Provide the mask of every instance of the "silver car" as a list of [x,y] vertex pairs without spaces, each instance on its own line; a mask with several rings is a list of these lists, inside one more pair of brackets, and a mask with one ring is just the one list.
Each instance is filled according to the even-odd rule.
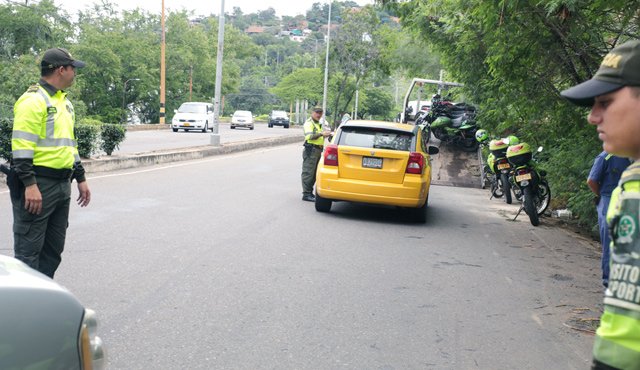
[[95,313],[91,310],[85,308],[71,293],[51,279],[32,269],[22,262],[8,256],[0,255],[0,369],[102,369],[106,361],[102,340],[96,335],[97,323]]
[[251,111],[242,110],[238,110],[234,112],[234,113],[231,119],[230,128],[234,129],[237,127],[246,127],[253,131],[254,127],[254,123],[253,116]]

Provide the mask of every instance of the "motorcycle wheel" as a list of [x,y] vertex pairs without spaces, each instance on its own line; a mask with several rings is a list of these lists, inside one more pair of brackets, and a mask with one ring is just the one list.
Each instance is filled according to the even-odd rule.
[[509,178],[506,174],[501,174],[502,190],[505,197],[505,202],[508,204],[512,204],[512,198],[511,194]]
[[501,178],[495,175],[492,175],[491,182],[491,190],[493,197],[497,198],[501,198],[503,195],[502,185]]
[[443,130],[441,128],[437,128],[437,129],[432,130],[432,132],[436,139],[441,140],[443,140],[444,134]]
[[463,138],[462,141],[462,147],[464,151],[468,152],[472,152],[477,151],[479,144],[477,140],[473,137],[474,138]]
[[425,133],[426,139],[426,143],[430,143],[429,142],[431,138],[431,127],[429,123],[426,127]]
[[523,194],[521,189],[513,184],[511,184],[513,195],[518,202],[521,202],[523,197]]
[[534,197],[532,189],[529,185],[523,188],[524,204],[524,208],[526,213],[529,217],[530,221],[533,226],[537,226],[540,224],[539,217],[534,200]]
[[537,215],[541,215],[545,212],[548,207],[550,203],[551,196],[551,192],[548,184],[546,180],[542,180],[538,185],[538,194],[536,203]]

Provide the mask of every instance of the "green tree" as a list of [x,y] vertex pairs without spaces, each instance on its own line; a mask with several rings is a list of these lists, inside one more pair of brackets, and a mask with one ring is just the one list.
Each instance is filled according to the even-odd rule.
[[[427,42],[440,57],[441,62],[453,78],[465,84],[464,93],[480,106],[479,122],[495,134],[514,133],[535,145],[543,145],[549,149],[549,176],[557,206],[571,205],[574,211],[586,209],[585,173],[600,146],[592,128],[584,121],[585,112],[566,103],[558,94],[562,89],[587,79],[596,71],[603,55],[615,45],[627,39],[639,37],[640,3],[623,1],[569,2],[552,0],[542,1],[492,2],[455,0],[446,2],[415,0],[404,2],[381,0],[400,15],[403,25]],[[594,222],[587,217],[583,217],[584,222]]]
[[367,6],[357,11],[346,11],[343,15],[344,22],[331,43],[330,61],[330,69],[332,78],[338,81],[331,105],[335,121],[339,112],[347,109],[355,92],[356,87],[372,73],[377,70],[386,72],[386,62],[380,58],[381,38],[378,32],[379,20],[373,7]]
[[297,101],[295,99],[308,100],[312,106],[322,101],[323,91],[323,74],[320,69],[312,68],[300,68],[285,77],[274,87],[270,91],[278,97],[282,102],[291,103]]

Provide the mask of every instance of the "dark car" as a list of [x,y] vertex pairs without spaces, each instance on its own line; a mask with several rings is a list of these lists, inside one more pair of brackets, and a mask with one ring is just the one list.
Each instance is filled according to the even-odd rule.
[[284,126],[284,128],[289,128],[290,122],[288,115],[285,111],[273,110],[269,115],[268,123],[268,127],[271,128],[275,125]]

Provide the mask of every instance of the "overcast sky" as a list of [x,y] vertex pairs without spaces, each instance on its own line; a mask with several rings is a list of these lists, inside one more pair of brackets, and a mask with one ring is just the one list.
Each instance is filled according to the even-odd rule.
[[[231,13],[234,6],[240,8],[246,14],[268,9],[270,7],[274,8],[277,16],[287,15],[294,16],[298,14],[306,14],[306,11],[312,7],[313,3],[327,3],[327,0],[322,1],[318,0],[267,0],[263,1],[253,0],[225,0],[225,13]],[[221,5],[221,0],[164,0],[165,10],[194,10],[195,15],[202,15],[219,14]],[[139,7],[154,13],[161,14],[162,0],[107,0],[116,4],[121,10],[132,9]],[[54,0],[54,3],[59,5],[72,14],[84,9],[99,1],[66,0]],[[373,4],[374,0],[353,0],[360,5]]]

